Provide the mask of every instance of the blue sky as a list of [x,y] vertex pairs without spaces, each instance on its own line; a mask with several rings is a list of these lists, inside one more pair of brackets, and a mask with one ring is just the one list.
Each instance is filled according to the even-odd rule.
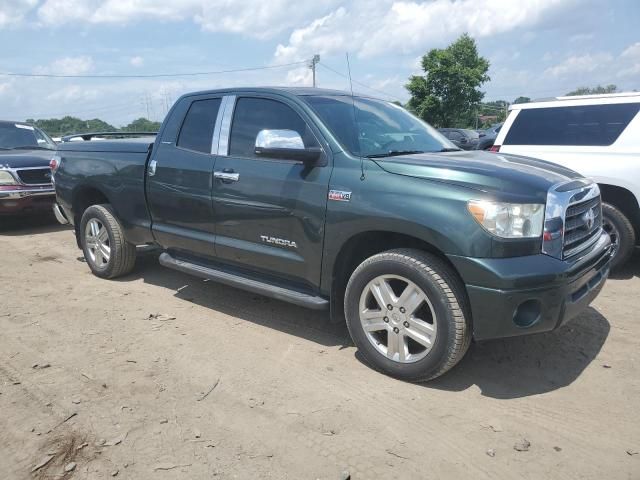
[[636,0],[414,0],[317,0],[310,2],[247,0],[240,2],[225,0],[0,0],[0,72],[76,75],[139,75],[211,71],[250,67],[276,67],[263,70],[203,76],[142,79],[21,78],[0,75],[0,118],[17,119],[58,117],[68,114],[86,118],[99,117],[119,126],[148,113],[154,119],[162,119],[168,104],[187,91],[238,85],[311,85],[310,71],[304,64],[279,66],[308,60],[317,52],[322,57],[316,73],[320,87],[347,89],[349,81],[329,69],[346,74],[345,52],[349,51],[355,90],[402,101],[408,98],[404,85],[410,75],[418,73],[420,57],[431,48],[444,47],[465,31],[477,40],[480,54],[489,59],[491,81],[483,86],[487,100],[504,99],[510,101],[521,95],[537,98],[563,94],[577,87],[613,83],[625,90],[640,89],[640,1]]

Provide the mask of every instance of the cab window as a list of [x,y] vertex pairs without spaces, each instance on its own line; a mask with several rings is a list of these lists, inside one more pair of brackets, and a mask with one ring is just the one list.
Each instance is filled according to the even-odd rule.
[[613,104],[522,109],[515,119],[504,140],[504,145],[607,146],[614,143],[640,109],[640,103],[628,103],[626,104]]
[[255,154],[255,144],[258,133],[262,130],[292,130],[297,132],[302,138],[305,148],[320,146],[307,124],[291,107],[275,100],[263,98],[241,98],[236,101],[230,137],[229,155],[250,158],[263,158]]
[[217,116],[221,101],[220,97],[219,98],[209,99],[194,101],[191,105],[186,115],[178,137],[177,146],[179,147],[204,153],[211,153],[212,141],[213,133]]

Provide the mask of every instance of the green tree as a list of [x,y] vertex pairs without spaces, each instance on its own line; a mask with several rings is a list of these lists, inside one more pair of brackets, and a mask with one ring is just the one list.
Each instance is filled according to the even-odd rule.
[[519,96],[514,100],[513,104],[527,103],[531,102],[531,98],[529,97],[523,96]]
[[90,132],[103,132],[107,131],[112,132],[117,130],[117,128],[102,120],[98,119],[83,120],[79,118],[68,116],[58,119],[40,119],[38,120],[28,119],[27,122],[40,128],[51,136],[59,136],[77,133]]
[[83,120],[75,117],[67,116],[60,119],[26,119],[27,123],[34,125],[40,128],[52,137],[57,137],[72,134],[95,132],[116,132],[120,131],[129,132],[157,132],[162,123],[149,120],[145,118],[138,118],[123,128],[118,128],[100,119]]
[[145,118],[138,118],[126,126],[121,129],[122,131],[137,132],[156,132],[160,129],[161,123],[159,122],[149,120]]
[[618,90],[616,84],[610,84],[605,86],[598,85],[592,88],[586,87],[580,87],[566,94],[568,96],[584,95],[595,94],[599,94],[616,93]]
[[490,79],[488,75],[489,61],[478,54],[476,43],[468,34],[464,34],[445,49],[433,49],[423,56],[421,64],[425,75],[411,76],[406,87],[411,96],[407,107],[421,118],[438,127],[469,126],[473,124],[478,107],[484,95],[478,88]]
[[498,101],[484,102],[480,103],[477,109],[477,122],[475,118],[473,124],[469,124],[468,127],[473,128],[487,128],[494,124],[505,120],[509,103],[504,100],[496,100]]

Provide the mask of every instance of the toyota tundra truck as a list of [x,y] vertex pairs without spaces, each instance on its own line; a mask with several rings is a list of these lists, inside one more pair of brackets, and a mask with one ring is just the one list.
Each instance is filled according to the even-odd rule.
[[94,275],[108,279],[126,275],[134,268],[137,247],[148,245],[160,249],[159,262],[166,267],[312,309],[327,309],[333,321],[346,321],[351,337],[367,363],[381,372],[410,381],[426,381],[442,375],[463,357],[472,339],[482,340],[553,331],[585,309],[599,293],[609,273],[611,249],[609,236],[603,231],[600,191],[596,183],[564,167],[520,156],[460,150],[437,131],[401,107],[379,99],[314,88],[247,88],[209,91],[183,95],[171,109],[156,137],[61,143],[52,164],[57,201],[55,208],[58,219],[74,224],[77,243]]

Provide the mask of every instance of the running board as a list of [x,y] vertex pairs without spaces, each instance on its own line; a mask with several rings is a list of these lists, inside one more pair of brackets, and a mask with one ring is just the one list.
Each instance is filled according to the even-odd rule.
[[323,310],[328,308],[329,304],[328,300],[318,296],[314,296],[285,288],[258,281],[239,275],[177,259],[165,252],[160,255],[159,260],[160,264],[166,267],[241,289],[315,310]]

